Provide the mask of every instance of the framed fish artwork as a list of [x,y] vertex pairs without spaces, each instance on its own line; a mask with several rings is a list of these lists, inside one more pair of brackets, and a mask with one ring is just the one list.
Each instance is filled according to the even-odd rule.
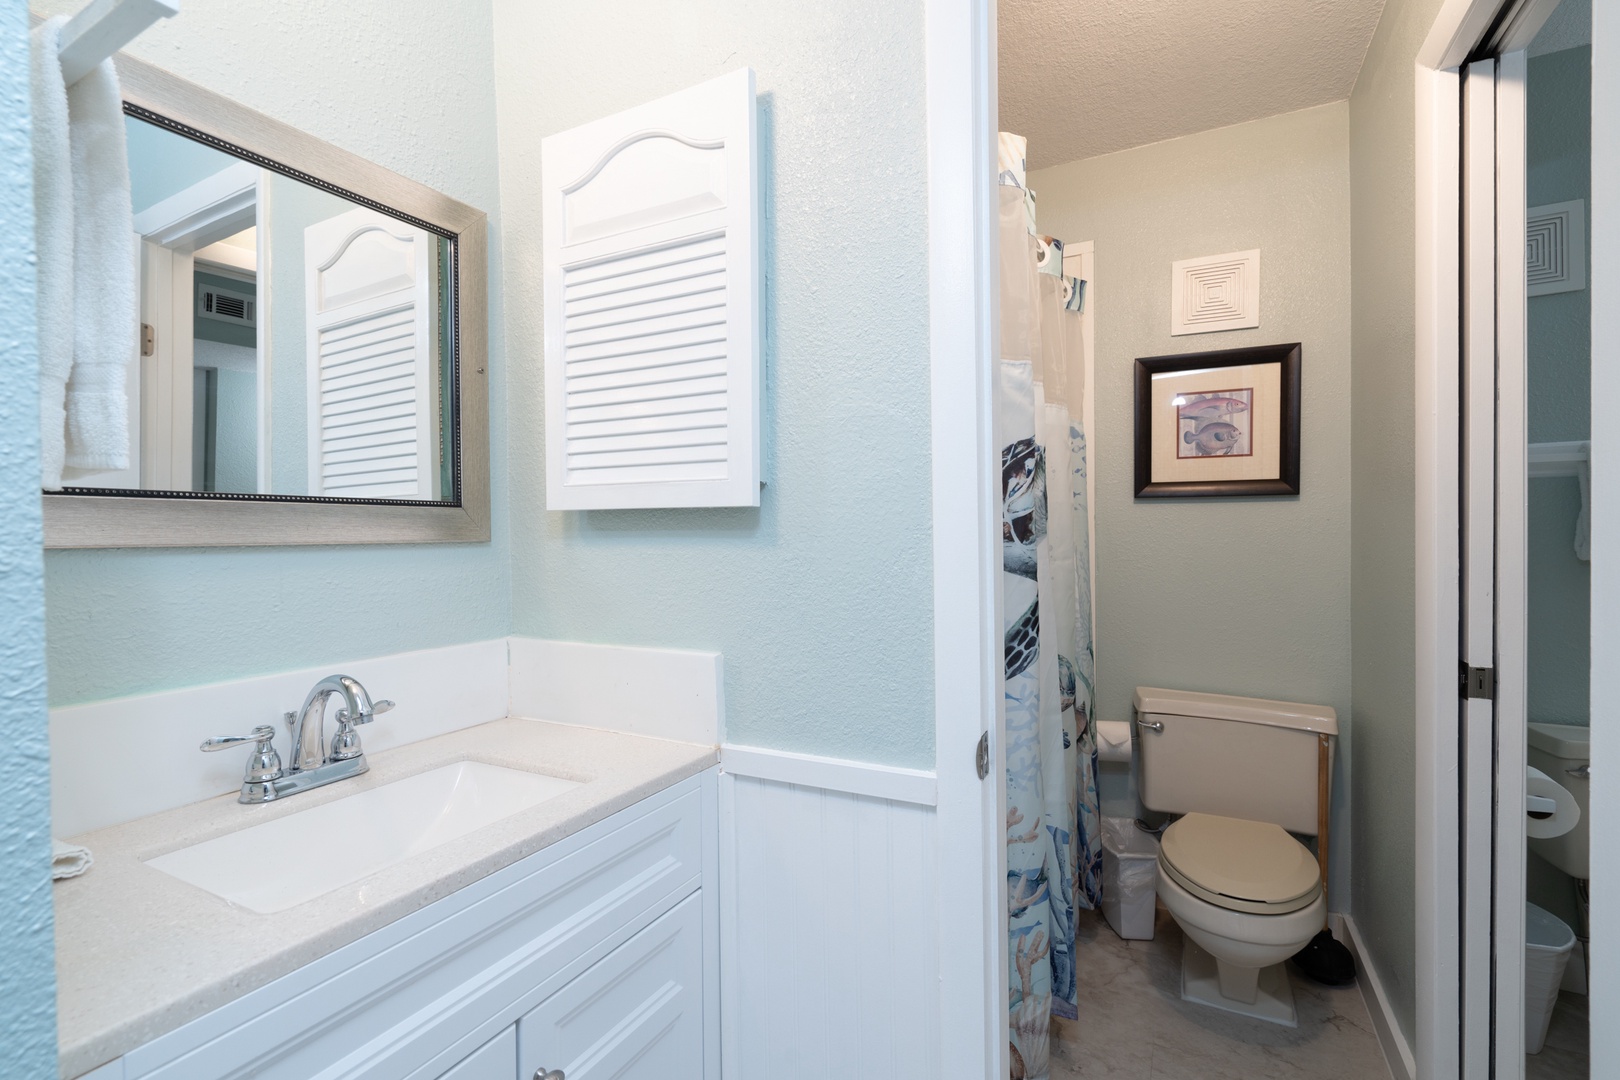
[[1293,343],[1136,359],[1135,376],[1135,488],[1137,498],[1289,496],[1300,492],[1301,344]]

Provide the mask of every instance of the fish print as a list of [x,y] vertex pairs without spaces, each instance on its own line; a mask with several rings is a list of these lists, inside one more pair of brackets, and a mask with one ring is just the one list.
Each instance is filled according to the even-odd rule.
[[1249,407],[1246,401],[1228,396],[1215,396],[1186,402],[1178,407],[1178,415],[1182,420],[1193,420],[1226,416],[1247,411]]
[[1195,432],[1184,432],[1183,437],[1184,442],[1193,446],[1198,454],[1205,456],[1218,455],[1230,455],[1235,451],[1241,438],[1241,431],[1234,424],[1218,421],[1212,421],[1201,425]]

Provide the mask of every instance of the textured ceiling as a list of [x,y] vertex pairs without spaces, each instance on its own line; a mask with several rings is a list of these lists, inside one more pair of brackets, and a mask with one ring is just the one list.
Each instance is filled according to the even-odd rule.
[[1040,168],[1340,100],[1350,95],[1385,0],[998,0],[1000,128],[1028,137],[1028,167]]

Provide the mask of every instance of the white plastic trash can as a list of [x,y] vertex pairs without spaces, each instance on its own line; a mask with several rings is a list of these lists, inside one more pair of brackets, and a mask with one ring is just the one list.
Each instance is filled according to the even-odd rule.
[[1150,940],[1154,937],[1158,844],[1155,836],[1138,828],[1132,818],[1105,817],[1102,822],[1103,856],[1102,911],[1108,923],[1122,939]]
[[1526,903],[1525,1021],[1525,1049],[1528,1054],[1537,1054],[1542,1050],[1567,963],[1576,941],[1575,934],[1567,924],[1542,908]]

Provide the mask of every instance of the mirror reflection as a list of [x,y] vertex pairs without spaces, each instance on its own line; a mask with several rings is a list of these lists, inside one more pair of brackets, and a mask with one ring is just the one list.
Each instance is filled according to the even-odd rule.
[[128,367],[130,466],[112,473],[68,469],[64,484],[71,488],[428,501],[455,499],[452,251],[447,238],[140,118],[125,116],[141,299],[138,340]]

